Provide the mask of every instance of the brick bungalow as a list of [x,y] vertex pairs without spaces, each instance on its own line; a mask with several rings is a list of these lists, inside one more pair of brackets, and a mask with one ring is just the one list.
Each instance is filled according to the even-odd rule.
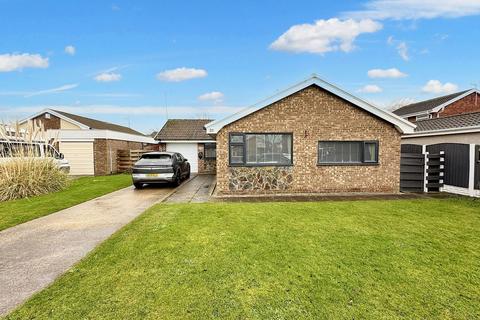
[[480,91],[476,89],[471,89],[423,101],[418,102],[401,107],[392,112],[397,115],[412,122],[423,120],[439,118],[473,112],[480,112]]
[[215,173],[216,169],[216,140],[207,134],[204,126],[213,120],[197,119],[169,119],[164,125],[154,138],[160,143],[160,150],[165,151],[178,152],[188,159],[191,166],[191,172],[202,174],[205,173]]
[[59,152],[63,153],[65,157],[69,162],[71,167],[70,172],[71,175],[105,175],[117,172],[117,150],[138,150],[145,149],[154,150],[158,148],[157,144],[153,138],[146,136],[139,132],[130,128],[73,114],[57,110],[50,109],[46,109],[21,121],[19,126],[26,128],[32,124],[45,130],[48,136],[54,138],[58,143]]
[[221,194],[239,194],[302,192],[310,193],[355,192],[393,193],[399,192],[400,158],[401,134],[413,132],[415,125],[387,111],[378,108],[315,76],[314,76],[263,101],[221,120],[211,122],[205,125],[207,133],[215,137],[217,145],[217,191]]

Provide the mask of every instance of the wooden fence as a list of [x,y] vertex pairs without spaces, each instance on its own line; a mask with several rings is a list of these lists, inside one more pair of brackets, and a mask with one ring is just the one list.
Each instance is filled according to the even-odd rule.
[[121,172],[131,172],[131,169],[136,161],[141,157],[141,155],[145,153],[151,151],[149,150],[117,150],[117,159],[118,171]]

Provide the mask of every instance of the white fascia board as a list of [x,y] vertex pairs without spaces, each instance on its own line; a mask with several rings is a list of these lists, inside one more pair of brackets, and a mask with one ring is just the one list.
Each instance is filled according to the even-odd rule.
[[187,144],[192,143],[190,144],[205,143],[216,143],[216,141],[214,140],[156,140],[160,143],[182,143]]
[[81,123],[63,115],[58,113],[51,109],[46,108],[48,109],[44,109],[29,117],[24,119],[19,122],[21,124],[33,119],[45,113],[48,113],[53,115],[70,123],[74,124],[78,126],[82,129],[83,129],[87,130],[91,128]]
[[388,122],[392,123],[401,133],[413,133],[416,126],[408,121],[392,113],[377,107],[365,101],[314,75],[307,79],[287,89],[282,91],[275,95],[223,119],[211,122],[205,125],[208,134],[216,134],[220,129],[229,124],[266,107],[311,85],[316,85],[325,90],[330,92],[335,95]]
[[427,115],[433,112],[431,111],[434,109],[429,109],[429,110],[413,113],[402,115],[398,117],[406,118],[414,116],[425,115]]
[[477,93],[480,94],[480,91],[476,89],[471,89],[463,94],[448,101],[436,107],[431,110],[433,112],[438,112],[447,106],[459,100],[460,100],[473,93]]
[[114,131],[108,130],[64,130],[48,130],[47,132],[50,137],[62,141],[79,141],[85,139],[100,139],[119,140],[137,142],[154,144],[158,144],[158,141],[156,141],[151,137],[136,135]]
[[458,134],[473,133],[480,132],[480,126],[470,126],[472,127],[454,128],[447,129],[433,130],[420,132],[412,134],[402,135],[402,139],[414,138],[419,137],[432,136],[445,135]]

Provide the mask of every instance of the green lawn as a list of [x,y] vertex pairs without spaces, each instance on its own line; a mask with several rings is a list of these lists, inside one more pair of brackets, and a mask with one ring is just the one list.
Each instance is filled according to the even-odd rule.
[[131,179],[130,175],[123,174],[121,175],[116,175],[97,177],[84,177],[72,180],[67,188],[62,191],[40,196],[29,198],[4,202],[0,202],[0,231],[13,226],[75,205],[108,193],[131,185]]
[[298,319],[480,319],[480,201],[465,199],[419,200],[294,203],[261,203],[157,205],[115,235],[53,284],[10,315],[9,319]]

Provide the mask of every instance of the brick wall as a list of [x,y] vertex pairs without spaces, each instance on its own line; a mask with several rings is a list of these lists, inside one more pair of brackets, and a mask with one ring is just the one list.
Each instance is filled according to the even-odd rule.
[[152,150],[158,150],[158,145],[146,145],[142,143],[129,141],[104,139],[95,139],[94,144],[94,171],[95,175],[105,175],[113,173],[117,173],[117,150],[141,150],[145,149]]
[[453,115],[465,113],[476,112],[480,112],[480,95],[476,93],[473,93],[453,103],[448,106],[442,111],[438,113],[438,117],[443,117]]
[[214,174],[216,171],[216,159],[205,159],[205,155],[204,148],[205,144],[201,143],[197,144],[198,153],[201,153],[200,152],[204,155],[202,159],[198,159],[198,173],[201,174]]
[[44,130],[48,130],[50,129],[54,130],[56,129],[60,129],[61,119],[51,114],[50,115],[50,119],[45,118],[45,114],[42,114],[32,119],[33,123],[37,126],[43,128]]
[[[373,192],[394,193],[399,191],[400,169],[400,148],[401,134],[390,124],[315,86],[311,86],[221,129],[217,135],[217,189],[222,193],[323,192]],[[228,137],[230,132],[293,132],[293,167],[230,167],[228,161]],[[319,140],[379,140],[379,165],[317,166],[317,148]],[[235,184],[246,180],[243,191],[238,191]]]

